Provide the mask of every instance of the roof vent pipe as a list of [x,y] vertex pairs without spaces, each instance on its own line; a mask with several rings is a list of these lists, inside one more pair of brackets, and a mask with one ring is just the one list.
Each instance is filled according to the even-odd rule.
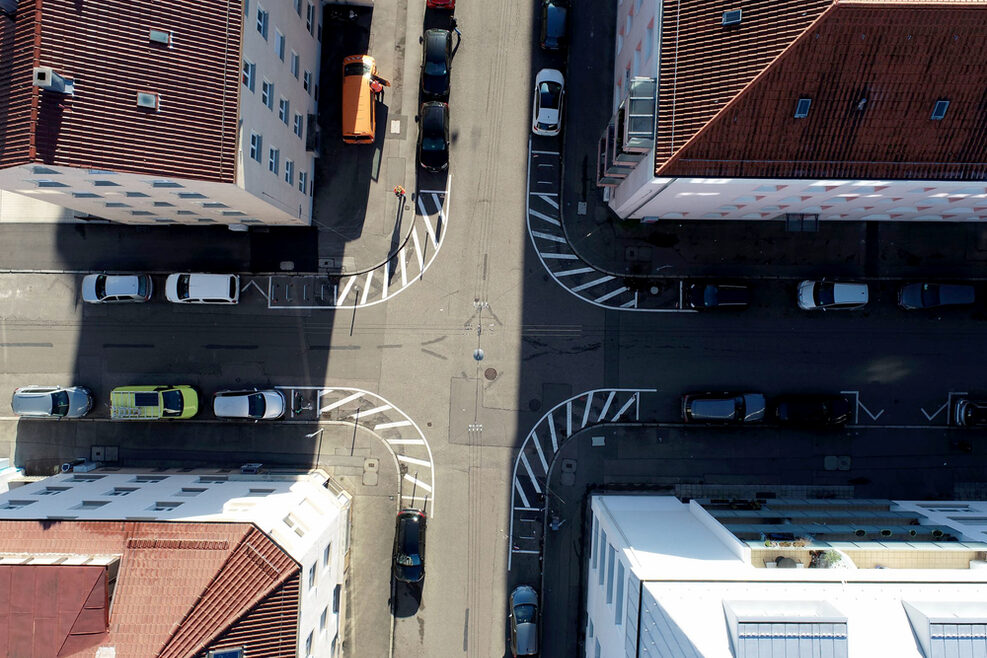
[[33,85],[41,88],[47,90],[65,94],[70,94],[74,93],[74,85],[72,80],[69,80],[60,75],[50,67],[43,66],[33,68]]

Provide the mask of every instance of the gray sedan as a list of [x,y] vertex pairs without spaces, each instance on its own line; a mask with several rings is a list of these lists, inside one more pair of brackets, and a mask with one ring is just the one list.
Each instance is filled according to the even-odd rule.
[[510,596],[510,618],[511,650],[513,656],[537,655],[538,651],[538,599],[537,594],[531,586],[521,585],[514,589]]
[[153,288],[151,277],[146,274],[110,275],[105,274],[89,274],[84,277],[82,283],[82,298],[85,303],[97,303],[145,302],[150,299]]
[[68,387],[50,386],[27,386],[15,389],[12,397],[11,406],[14,413],[19,416],[29,418],[79,418],[84,416],[92,409],[93,400],[91,392],[87,388],[79,386]]

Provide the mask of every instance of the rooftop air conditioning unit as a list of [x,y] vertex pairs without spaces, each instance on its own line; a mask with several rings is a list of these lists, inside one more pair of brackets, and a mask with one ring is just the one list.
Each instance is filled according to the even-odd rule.
[[45,66],[41,66],[33,68],[33,85],[43,89],[71,95],[74,91],[74,86],[73,81],[68,80],[56,72],[51,67]]

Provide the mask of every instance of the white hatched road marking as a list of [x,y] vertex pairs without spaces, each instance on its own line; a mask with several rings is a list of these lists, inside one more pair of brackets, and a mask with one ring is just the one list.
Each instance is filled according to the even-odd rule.
[[[534,150],[529,136],[528,173],[526,179],[526,225],[531,243],[543,267],[558,284],[581,300],[602,308],[631,311],[675,313],[694,313],[696,309],[672,308],[640,308],[640,294],[624,283],[621,277],[598,270],[577,255],[569,244],[559,212],[560,208],[558,172],[562,169],[558,152]],[[564,261],[574,261],[582,267],[571,267]]]
[[[538,478],[544,477],[546,481],[561,445],[573,435],[573,419],[574,405],[577,401],[583,405],[578,432],[593,425],[619,421],[633,405],[636,419],[640,417],[640,393],[645,392],[655,392],[655,389],[594,389],[577,395],[557,404],[549,410],[534,424],[522,443],[516,455],[512,475],[512,499],[510,527],[510,547],[508,559],[508,570],[512,569],[512,554],[538,554],[540,550],[530,550],[531,536],[514,536],[515,518],[526,523],[541,523],[541,517],[519,516],[519,514],[545,511],[544,507],[532,507],[532,498],[546,506],[549,502],[542,494],[544,490]],[[546,423],[552,445],[552,454],[546,454],[538,433]],[[556,416],[559,409],[564,409],[566,417],[565,433],[559,441],[556,425]],[[613,409],[615,400],[619,400],[620,404],[616,412],[608,417],[608,412]],[[539,457],[534,467],[529,457],[532,452]],[[598,414],[594,414],[594,405],[603,404]],[[541,469],[537,474],[535,470],[539,465]]]
[[[366,307],[384,302],[404,290],[416,280],[421,279],[437,257],[447,233],[450,210],[452,177],[449,176],[446,190],[420,190],[416,196],[414,205],[416,212],[407,238],[398,251],[386,261],[368,271],[333,278],[331,304],[322,292],[317,298],[328,303],[314,305],[310,297],[303,295],[304,299],[273,301],[270,292],[273,288],[275,276],[269,277],[268,309],[293,309],[322,310]],[[400,270],[400,283],[391,280],[396,269]],[[418,269],[409,274],[408,270],[412,263],[417,263]],[[350,294],[355,288],[360,292],[351,299]],[[289,275],[279,275],[280,279],[290,280]],[[427,241],[423,245],[422,230],[427,237]],[[357,284],[356,278],[361,278],[362,287]],[[434,209],[429,209],[429,204],[434,205]],[[427,249],[429,242],[433,248]]]
[[[402,500],[411,501],[412,505],[435,517],[435,487],[434,461],[428,441],[421,429],[410,417],[389,401],[372,392],[352,387],[279,386],[275,387],[286,392],[289,400],[294,401],[296,393],[315,393],[317,414],[316,420],[322,420],[324,416],[329,416],[329,420],[348,422],[372,430],[398,462],[417,467],[414,473],[405,473],[400,482],[414,485],[413,495],[407,495],[406,491],[399,492]],[[366,411],[360,408],[367,405]]]

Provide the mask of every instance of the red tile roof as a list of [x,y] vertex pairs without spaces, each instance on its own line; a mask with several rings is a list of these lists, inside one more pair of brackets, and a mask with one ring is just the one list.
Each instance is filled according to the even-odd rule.
[[[14,21],[0,16],[0,116],[6,117],[0,130],[0,168],[29,162],[228,182],[235,181],[242,17],[242,0],[102,0],[93,3],[70,0],[21,0]],[[48,66],[76,83],[74,96],[44,90],[32,85],[33,66]],[[161,94],[158,112],[136,106],[137,91]],[[151,29],[173,33],[173,48],[148,40]]]
[[0,565],[0,655],[32,657],[37,656],[66,656],[83,649],[94,646],[104,638],[107,630],[108,601],[107,572],[104,566],[70,566]]
[[[840,178],[978,180],[987,176],[987,67],[969,53],[980,53],[987,36],[987,0],[882,0],[783,0],[771,3],[743,0],[726,6],[706,0],[665,0],[656,161],[656,176]],[[723,9],[743,8],[743,21],[738,29],[719,26]],[[813,99],[807,118],[794,119],[795,104],[802,97]],[[951,101],[944,120],[929,120],[936,100]]]
[[[51,646],[31,654],[32,658],[92,657],[98,646],[114,646],[118,656],[190,656],[235,630],[250,655],[270,655],[262,648],[273,645],[297,646],[298,565],[260,531],[248,524],[162,522],[0,521],[0,552],[107,554],[121,555],[108,628],[97,644],[66,644],[61,653]],[[35,626],[30,635],[36,646],[39,632],[47,637],[52,631]],[[91,615],[78,628],[95,629]],[[0,598],[0,620],[10,614]],[[13,599],[7,600],[10,611],[19,610]],[[31,626],[17,625],[22,630]]]

